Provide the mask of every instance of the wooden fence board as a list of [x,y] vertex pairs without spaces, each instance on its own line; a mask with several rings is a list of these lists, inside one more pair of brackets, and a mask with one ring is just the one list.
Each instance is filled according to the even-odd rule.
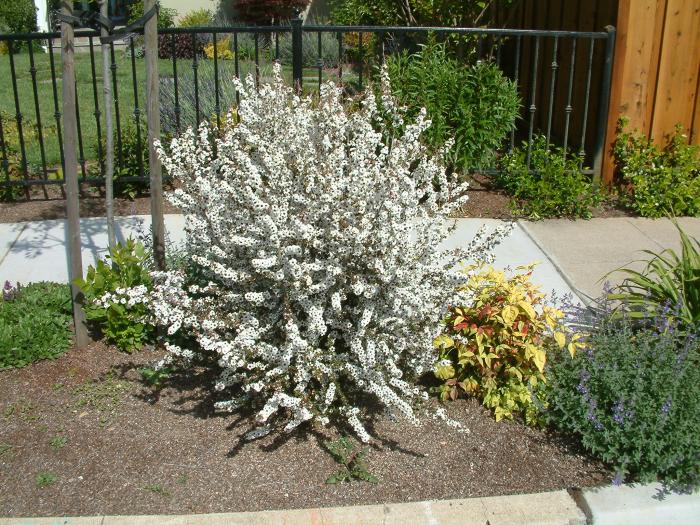
[[656,140],[661,140],[663,136],[672,132],[676,124],[680,123],[686,131],[691,127],[695,104],[698,70],[700,66],[700,0],[668,0],[659,65],[658,80],[651,131],[651,136]]
[[694,114],[693,119],[693,124],[691,129],[691,133],[690,140],[692,144],[700,145],[700,71],[699,69],[697,77],[696,93]]
[[614,168],[611,149],[615,139],[616,124],[620,115],[626,115],[630,120],[630,128],[639,130],[646,134],[649,132],[654,98],[656,90],[656,75],[659,57],[659,42],[651,36],[662,32],[666,0],[620,0],[618,14],[618,29],[614,63],[610,111],[606,136],[606,155],[603,166],[603,180],[611,182]]

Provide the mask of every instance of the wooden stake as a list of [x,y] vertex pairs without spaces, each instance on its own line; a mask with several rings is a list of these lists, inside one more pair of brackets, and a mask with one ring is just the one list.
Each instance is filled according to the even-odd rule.
[[[154,257],[157,269],[165,270],[165,257],[162,178],[161,166],[154,147],[154,141],[160,139],[159,83],[158,72],[158,45],[157,16],[153,16],[146,23],[144,28],[146,75],[146,87],[149,157],[151,209]],[[157,0],[144,0],[144,13],[148,12],[155,4]]]
[[[114,145],[112,111],[112,97],[110,73],[110,51],[109,44],[103,43],[101,47],[102,55],[102,68],[105,123],[105,134],[106,138],[105,155],[105,183],[108,242],[110,250],[116,246],[114,215],[113,179],[114,167]],[[108,0],[101,0],[100,6],[101,16],[108,20]],[[101,29],[101,36],[105,37],[109,35],[108,29],[103,26]]]
[[[67,220],[67,231],[68,245],[67,250],[69,275],[73,307],[73,316],[75,327],[75,343],[78,348],[85,347],[90,341],[85,323],[85,314],[83,309],[84,297],[79,287],[73,281],[83,276],[82,269],[80,226],[76,144],[77,136],[75,78],[74,55],[74,34],[73,27],[64,21],[61,25],[62,81],[63,108],[63,122],[64,126],[63,137],[65,168]],[[62,12],[67,15],[72,15],[73,9],[72,0],[62,0],[61,5]]]

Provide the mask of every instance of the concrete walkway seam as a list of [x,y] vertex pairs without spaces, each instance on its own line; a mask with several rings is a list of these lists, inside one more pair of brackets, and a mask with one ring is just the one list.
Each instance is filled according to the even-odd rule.
[[574,281],[563,268],[562,264],[558,261],[556,257],[549,253],[529,228],[526,221],[519,219],[517,223],[525,233],[529,239],[533,242],[549,261],[563,280],[576,295],[586,306],[590,306],[594,303],[593,299],[581,290],[575,285]]
[[0,266],[11,252],[13,248],[23,233],[26,229],[29,223],[25,222],[26,223],[20,223],[23,225],[14,239],[10,244],[6,252],[0,258]]

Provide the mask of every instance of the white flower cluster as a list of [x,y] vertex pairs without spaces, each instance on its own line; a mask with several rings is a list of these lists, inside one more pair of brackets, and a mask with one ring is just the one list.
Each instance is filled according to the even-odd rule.
[[116,288],[114,292],[107,292],[102,296],[94,299],[93,303],[97,306],[102,308],[109,309],[112,305],[119,304],[124,306],[127,310],[131,309],[140,304],[148,306],[151,300],[148,288],[144,284],[130,288]]
[[[220,137],[214,137],[206,125],[173,140],[168,151],[156,144],[164,167],[180,186],[168,198],[185,213],[188,254],[203,279],[194,284],[180,271],[153,273],[152,317],[172,335],[183,332],[197,342],[194,351],[216,357],[222,372],[214,387],[230,396],[216,407],[231,411],[243,405],[257,407],[258,428],[248,435],[253,438],[277,429],[289,431],[306,421],[345,421],[364,442],[370,439],[362,421],[376,404],[418,423],[414,410],[415,402],[428,396],[415,382],[420,375],[433,369],[436,356],[432,343],[448,300],[465,277],[456,266],[459,260],[481,259],[502,235],[485,235],[467,247],[446,252],[437,249],[451,231],[443,226],[449,214],[464,204],[466,185],[449,180],[440,161],[429,156],[419,138],[429,124],[423,111],[399,136],[388,140],[379,122],[403,123],[402,110],[393,104],[387,78],[383,74],[381,105],[369,90],[351,110],[341,99],[341,90],[331,83],[322,86],[319,98],[301,98],[283,83],[278,65],[273,80],[256,91],[252,78],[236,83],[241,95],[237,124],[231,116]],[[183,357],[183,348],[170,346],[176,357]]]

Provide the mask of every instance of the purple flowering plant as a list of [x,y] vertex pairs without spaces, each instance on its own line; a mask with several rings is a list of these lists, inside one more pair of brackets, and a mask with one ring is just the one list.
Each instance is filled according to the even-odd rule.
[[697,489],[700,485],[700,440],[696,437],[700,424],[700,326],[683,324],[675,315],[662,315],[669,306],[661,305],[658,315],[640,320],[634,316],[613,314],[616,305],[604,299],[592,307],[568,307],[569,325],[574,326],[583,333],[586,347],[572,359],[568,352],[552,352],[545,372],[549,378],[545,390],[548,403],[544,418],[553,427],[578,437],[589,452],[607,463],[616,474],[615,481],[662,481],[672,488]]
[[11,284],[10,281],[6,280],[3,286],[2,291],[2,296],[4,301],[12,301],[15,297],[20,287],[18,282],[16,287]]

